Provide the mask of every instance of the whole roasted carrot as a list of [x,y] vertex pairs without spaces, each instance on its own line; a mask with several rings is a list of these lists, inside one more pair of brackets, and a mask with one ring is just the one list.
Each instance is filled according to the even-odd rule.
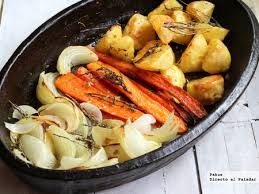
[[133,80],[131,80],[140,90],[149,96],[149,97],[158,102],[163,106],[169,111],[172,112],[174,111],[174,107],[169,103],[162,98],[157,95],[151,91],[147,88],[137,82]]
[[129,120],[127,119],[135,120],[144,114],[142,112],[136,109],[132,106],[116,100],[109,97],[108,97],[100,91],[93,87],[89,86],[86,85],[85,82],[73,74],[72,73],[68,73],[57,78],[55,82],[55,86],[61,91],[65,94],[66,94],[72,97],[81,102],[88,102],[96,106],[101,110],[119,118],[123,120]]
[[192,114],[199,118],[202,118],[208,114],[200,102],[191,96],[185,91],[177,86],[173,86],[169,81],[160,74],[154,72],[143,70],[137,68],[133,65],[123,61],[121,61],[105,54],[103,54],[94,50],[93,50],[98,56],[100,61],[104,62],[116,68],[126,75],[133,78],[134,79],[138,79],[143,81],[161,90],[167,91],[168,92],[180,102],[185,108],[187,110]]
[[[92,72],[97,75],[101,77],[106,81],[111,84],[122,93],[126,96],[134,103],[143,110],[147,113],[153,115],[156,119],[158,121],[161,123],[165,123],[170,113],[166,108],[162,106],[156,101],[151,98],[139,89],[129,78],[124,75],[118,70],[111,66],[103,63],[101,62],[95,62],[87,65],[87,68]],[[177,117],[176,120],[180,127],[180,131],[184,131],[188,130],[186,125],[181,119]]]
[[111,97],[117,96],[117,92],[116,94],[111,88],[107,87],[106,83],[96,78],[84,67],[80,67],[76,70],[75,74],[76,76],[85,81],[88,85],[92,86],[108,96],[113,96]]
[[174,108],[179,115],[186,123],[191,124],[193,123],[193,118],[178,104],[172,99],[164,92],[160,91],[157,92],[158,96],[159,96],[165,100],[169,104],[174,107]]

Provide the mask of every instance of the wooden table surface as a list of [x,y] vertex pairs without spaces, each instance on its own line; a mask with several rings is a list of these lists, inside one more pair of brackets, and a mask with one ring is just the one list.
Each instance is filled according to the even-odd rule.
[[[146,177],[122,186],[101,192],[96,193],[101,194],[183,194],[259,194],[259,184],[213,184],[208,181],[208,174],[212,171],[228,171],[259,170],[259,142],[259,94],[258,96],[259,69],[258,69],[246,91],[238,102],[230,112],[202,139],[193,148],[164,168]],[[1,69],[8,59],[20,43],[34,30],[41,24],[49,18],[66,7],[78,1],[79,0],[6,0],[4,3],[3,15],[0,30],[0,67]],[[0,161],[0,194],[38,194],[15,177],[2,161]],[[259,18],[259,0],[244,0],[249,5]]]

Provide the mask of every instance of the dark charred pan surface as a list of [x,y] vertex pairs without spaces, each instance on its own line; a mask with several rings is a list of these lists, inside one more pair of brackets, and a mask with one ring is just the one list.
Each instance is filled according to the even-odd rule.
[[157,6],[161,1],[155,0],[147,2],[142,0],[93,0],[91,1],[82,1],[64,10],[49,20],[27,38],[14,53],[0,73],[0,134],[1,138],[0,149],[0,156],[13,170],[23,180],[39,190],[56,194],[61,193],[81,193],[95,191],[114,187],[134,180],[153,172],[166,165],[182,154],[196,143],[209,129],[213,125],[229,110],[241,95],[250,81],[258,63],[259,49],[259,27],[256,19],[250,9],[238,0],[212,0],[216,5],[214,16],[217,21],[225,27],[231,30],[226,41],[227,45],[230,50],[233,59],[231,68],[225,76],[226,80],[225,95],[221,102],[210,108],[209,115],[190,129],[190,131],[174,141],[166,144],[161,148],[145,155],[118,165],[109,167],[85,171],[62,171],[46,170],[27,165],[19,160],[14,158],[10,151],[10,143],[8,131],[4,127],[4,121],[8,121],[12,111],[11,105],[9,100],[16,104],[30,104],[34,106],[40,105],[35,96],[35,89],[39,73],[45,70],[48,71],[54,70],[56,66],[57,57],[64,48],[70,45],[86,45],[98,39],[112,24],[119,23],[125,23],[134,12],[138,12],[145,14]]

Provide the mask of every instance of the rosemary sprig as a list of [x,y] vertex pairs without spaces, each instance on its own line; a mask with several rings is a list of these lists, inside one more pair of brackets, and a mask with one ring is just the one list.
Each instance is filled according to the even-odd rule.
[[[125,101],[121,100],[116,96],[115,97],[107,96],[99,94],[93,93],[86,93],[89,95],[93,97],[96,97],[102,100],[110,103],[116,106],[118,106],[124,108],[124,107],[128,108],[133,111],[136,111],[134,110],[139,108],[134,104],[130,103],[129,103]],[[121,105],[117,103],[121,103],[123,105]]]
[[157,52],[157,48],[159,48],[159,42],[156,42],[155,45],[148,49],[147,51],[141,58],[134,62],[135,63],[137,63],[143,60],[145,60],[143,59]]
[[17,110],[22,116],[22,118],[25,118],[29,116],[19,107],[19,106],[15,104],[11,101],[9,99],[9,102],[12,106],[13,110]]
[[127,88],[123,80],[122,76],[116,75],[116,73],[109,69],[104,67],[102,67],[98,69],[95,71],[100,71],[104,72],[105,75],[101,77],[103,80],[107,80],[110,81],[116,85],[117,85],[126,91],[130,93],[130,92]]

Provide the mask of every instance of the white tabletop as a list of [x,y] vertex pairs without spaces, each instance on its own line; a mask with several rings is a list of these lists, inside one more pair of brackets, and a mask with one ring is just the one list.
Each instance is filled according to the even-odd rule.
[[[122,186],[101,192],[96,192],[99,194],[122,194],[126,193],[135,194],[213,194],[259,194],[259,184],[217,184],[209,182],[208,178],[209,172],[222,171],[230,171],[259,170],[259,121],[259,97],[258,92],[259,68],[245,93],[231,111],[202,139],[191,149],[167,166],[160,170],[146,177]],[[4,5],[2,23],[0,29],[0,67],[1,69],[8,59],[20,43],[34,30],[41,24],[49,18],[66,7],[78,1],[79,0],[5,0]],[[0,194],[34,194],[38,193],[17,179],[9,169],[0,160]],[[256,13],[259,19],[259,0],[244,0]]]

